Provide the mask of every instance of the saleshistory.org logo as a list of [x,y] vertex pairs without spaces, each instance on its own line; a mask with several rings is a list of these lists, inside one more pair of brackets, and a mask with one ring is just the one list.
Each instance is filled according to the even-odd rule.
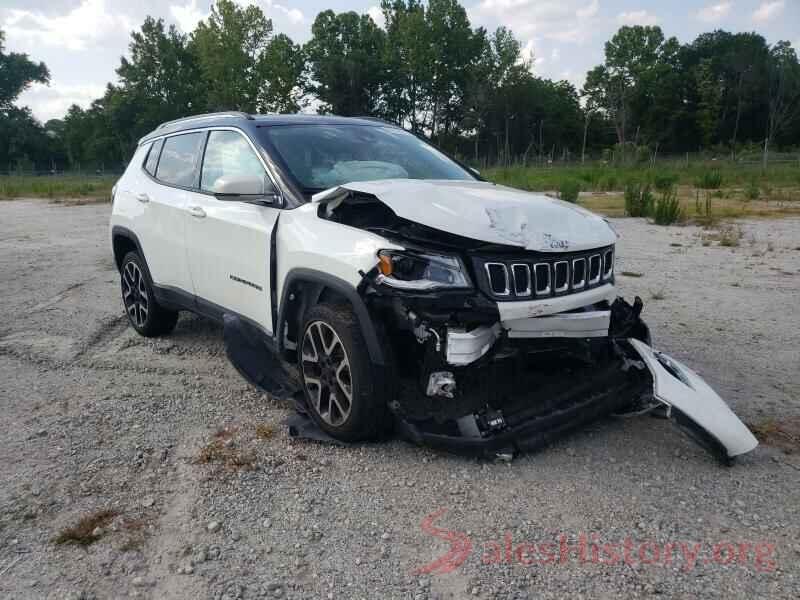
[[[572,536],[562,533],[553,540],[541,542],[515,541],[512,533],[506,532],[501,540],[487,540],[480,544],[481,564],[510,564],[528,567],[536,565],[562,565],[573,561],[613,566],[618,565],[670,566],[674,564],[681,564],[684,571],[692,571],[697,564],[742,565],[752,565],[758,572],[770,572],[776,570],[775,544],[769,542],[721,541],[715,543],[679,541],[674,542],[634,541],[630,537],[615,543],[604,541],[595,533]],[[433,574],[447,574],[457,569],[471,556],[474,546],[473,541],[467,534],[437,527],[434,523],[446,513],[448,509],[441,509],[426,516],[420,523],[422,531],[449,544],[449,548],[445,553],[429,563],[413,571],[414,575]]]

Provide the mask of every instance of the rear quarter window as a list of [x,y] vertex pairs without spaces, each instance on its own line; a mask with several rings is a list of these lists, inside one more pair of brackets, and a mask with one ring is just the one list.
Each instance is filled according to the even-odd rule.
[[157,167],[156,178],[165,183],[185,187],[196,187],[199,157],[206,133],[194,133],[177,135],[166,138]]
[[152,144],[149,150],[144,166],[145,170],[153,177],[156,173],[156,169],[163,144],[163,139],[159,139]]

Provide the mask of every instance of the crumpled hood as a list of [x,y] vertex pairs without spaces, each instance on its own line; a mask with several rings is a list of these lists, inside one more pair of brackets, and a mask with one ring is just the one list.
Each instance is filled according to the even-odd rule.
[[313,195],[313,202],[324,202],[336,199],[345,190],[374,195],[402,218],[446,232],[491,243],[519,246],[533,251],[554,252],[579,251],[610,245],[616,242],[616,235],[603,218],[578,206],[537,193],[526,192],[486,182],[472,181],[389,179],[374,181],[348,183]]

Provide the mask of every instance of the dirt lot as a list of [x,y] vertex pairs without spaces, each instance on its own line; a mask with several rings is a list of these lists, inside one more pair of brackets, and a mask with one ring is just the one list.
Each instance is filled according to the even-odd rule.
[[[125,323],[107,237],[108,205],[66,206],[37,201],[0,202],[0,410],[0,598],[457,598],[628,597],[660,594],[666,597],[800,597],[800,457],[765,444],[731,468],[723,468],[664,421],[649,417],[602,421],[536,454],[505,464],[466,460],[396,442],[341,448],[290,440],[281,424],[291,410],[249,388],[225,359],[220,328],[191,315],[183,316],[173,336],[155,341],[139,338]],[[740,246],[704,245],[699,228],[659,228],[636,219],[619,219],[619,286],[626,296],[641,294],[656,344],[702,373],[746,422],[786,422],[800,414],[800,219],[743,222]],[[425,568],[452,548],[445,559]]]

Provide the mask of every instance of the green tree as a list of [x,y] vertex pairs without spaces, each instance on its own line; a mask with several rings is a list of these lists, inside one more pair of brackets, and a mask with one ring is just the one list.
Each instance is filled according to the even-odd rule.
[[49,83],[50,77],[49,71],[43,62],[36,63],[30,60],[28,55],[14,52],[6,53],[4,44],[5,40],[5,33],[0,29],[0,111],[7,110],[25,89],[35,82],[46,84]]
[[383,61],[388,74],[383,92],[383,112],[389,119],[399,123],[408,123],[413,132],[422,132],[425,128],[429,110],[428,93],[431,88],[433,60],[431,34],[421,0],[382,0],[381,5],[386,26],[386,41]]
[[261,57],[258,66],[261,82],[257,98],[258,110],[262,112],[295,113],[300,109],[300,102],[302,94],[301,83],[305,65],[305,57],[302,48],[284,34],[279,34],[272,38]]
[[120,123],[132,126],[131,136],[138,138],[162,122],[202,111],[206,108],[199,83],[200,75],[195,58],[187,49],[187,37],[179,33],[174,26],[166,28],[162,19],[157,20],[147,16],[140,30],[132,32],[129,47],[130,58],[122,57],[117,72],[120,84],[113,100],[109,99],[109,108],[116,111],[135,112]]
[[203,85],[206,90],[206,108],[213,110],[240,110],[254,113],[258,107],[265,57],[273,31],[272,21],[266,17],[260,7],[251,4],[244,8],[229,0],[218,0],[211,8],[211,13],[206,21],[201,21],[191,36],[189,48],[196,60],[202,75]]
[[713,70],[710,59],[703,59],[694,71],[695,83],[700,101],[696,115],[697,123],[702,135],[702,140],[705,147],[711,147],[717,132],[720,118],[722,95],[721,85]]
[[795,50],[788,41],[779,41],[770,51],[768,97],[768,105],[769,109],[765,136],[764,140],[763,165],[767,166],[770,143],[800,115],[800,65]]
[[318,14],[312,26],[312,38],[304,48],[310,67],[308,91],[318,97],[324,104],[323,110],[346,116],[375,114],[379,108],[381,88],[385,80],[382,59],[384,54],[385,36],[369,16],[350,12],[335,14],[331,9]]
[[[605,46],[605,62],[588,72],[583,93],[591,103],[604,111],[614,122],[618,143],[624,150],[627,142],[640,143],[639,133],[658,142],[663,136],[665,118],[671,120],[681,112],[680,105],[682,97],[679,57],[680,46],[675,38],[666,39],[659,26],[622,26]],[[631,141],[631,130],[635,134]]]

